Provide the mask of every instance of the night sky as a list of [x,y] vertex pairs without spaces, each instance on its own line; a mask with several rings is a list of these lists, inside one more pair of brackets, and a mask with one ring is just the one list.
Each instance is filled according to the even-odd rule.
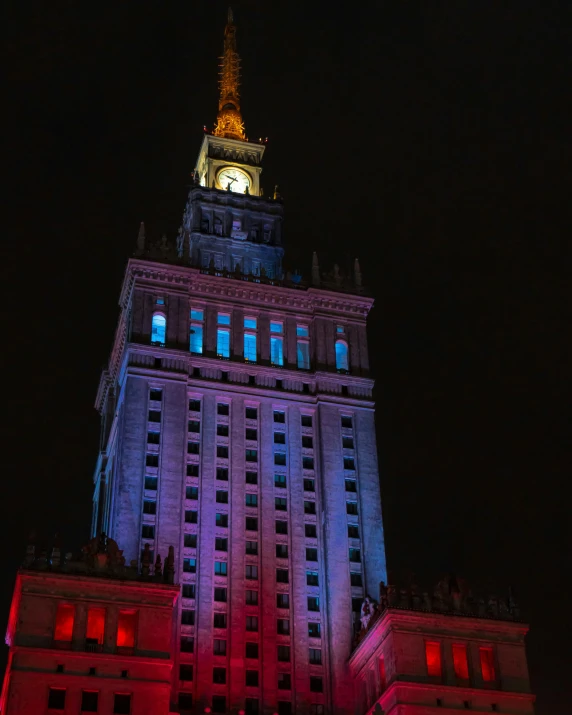
[[[268,195],[278,183],[285,203],[286,265],[309,275],[312,250],[317,250],[323,269],[358,258],[375,299],[368,332],[376,384],[378,443],[389,569],[396,578],[413,570],[419,583],[431,586],[446,572],[456,572],[472,584],[500,594],[513,584],[530,628],[528,654],[538,715],[564,715],[571,698],[570,509],[565,495],[571,473],[570,224],[565,215],[570,205],[570,22],[569,3],[548,0],[408,2],[401,0],[339,4],[239,0],[233,4],[243,67],[242,108],[249,138],[269,137],[262,183]],[[87,539],[100,420],[93,407],[101,368],[106,365],[115,329],[121,280],[142,219],[151,239],[176,236],[205,123],[212,128],[217,110],[217,58],[221,53],[226,4],[218,0],[172,1],[161,3],[9,3],[5,32],[9,86],[4,94],[3,287],[4,428],[0,629],[5,627],[14,576],[31,528],[48,537],[59,529],[68,551]]]

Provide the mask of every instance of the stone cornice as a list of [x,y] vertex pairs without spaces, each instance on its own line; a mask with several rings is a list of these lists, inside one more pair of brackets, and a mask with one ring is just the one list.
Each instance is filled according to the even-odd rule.
[[[382,694],[378,700],[380,702],[385,699],[396,690],[407,688],[409,690],[414,689],[417,691],[428,691],[433,693],[437,696],[442,695],[445,687],[447,693],[451,695],[481,697],[485,694],[490,697],[496,696],[500,699],[505,699],[509,696],[513,702],[516,699],[532,702],[536,701],[536,696],[529,692],[522,692],[502,690],[490,688],[480,688],[438,683],[424,683],[406,679],[403,676],[402,679],[397,678],[388,684],[387,688]],[[465,713],[467,709],[447,708],[448,715],[456,715],[456,713]],[[481,709],[475,712],[485,712]]]
[[[171,669],[174,659],[171,652],[162,652],[155,657],[147,655],[143,656],[138,654],[128,655],[124,653],[99,652],[76,650],[71,648],[69,649],[56,650],[59,658],[70,657],[83,660],[109,662],[109,659],[117,659],[117,663],[122,663],[136,665],[162,666]],[[53,657],[55,652],[53,648],[46,648],[35,646],[12,644],[11,647],[12,652],[17,652],[28,653],[32,652],[44,655],[46,658]],[[170,689],[170,678],[167,680],[154,680],[146,677],[143,682],[147,682],[155,687],[159,686]],[[67,673],[67,677],[74,677],[81,678],[86,676],[82,674]],[[104,676],[99,675],[100,678]]]
[[[186,351],[169,348],[160,348],[161,357],[169,363],[161,368],[155,367],[154,362],[158,349],[152,345],[128,342],[120,370],[122,383],[127,372],[132,375],[153,376],[174,381],[183,381],[207,388],[244,391],[246,384],[251,392],[261,395],[283,395],[284,400],[303,400],[313,404],[319,401],[346,405],[359,409],[373,409],[374,404],[371,396],[374,384],[372,378],[319,371],[313,372],[258,364],[193,355]],[[223,370],[229,377],[222,387],[220,374]],[[277,394],[275,380],[282,380],[283,388]],[[192,377],[193,368],[200,368],[201,377]],[[249,375],[255,375],[256,384],[249,385]],[[304,382],[311,386],[311,392],[303,392]],[[342,394],[342,385],[348,386],[348,394]]]
[[270,283],[260,283],[204,273],[199,269],[188,266],[179,266],[141,259],[131,258],[128,264],[120,300],[120,305],[125,308],[135,280],[144,279],[171,285],[175,290],[181,287],[208,295],[247,301],[250,306],[253,300],[263,305],[274,305],[278,308],[296,308],[312,312],[337,313],[350,313],[362,319],[366,318],[373,304],[373,299],[366,296],[339,292],[313,287],[297,289]]
[[275,218],[277,214],[282,216],[283,212],[283,204],[278,202],[269,200],[265,198],[252,195],[246,195],[220,189],[197,186],[193,186],[190,190],[188,195],[189,201],[195,201],[199,200],[207,204],[223,206],[232,206],[244,209],[255,211],[257,215],[262,216],[266,213],[270,217]]
[[[141,594],[145,594],[156,599],[161,599],[166,603],[163,607],[153,602],[154,607],[166,608],[173,606],[180,594],[180,585],[116,578],[107,578],[103,576],[94,576],[87,574],[70,573],[49,571],[40,571],[25,569],[21,569],[18,573],[21,580],[21,588],[23,593],[34,594],[46,596],[52,595],[57,598],[60,596],[59,592],[49,593],[55,588],[69,587],[73,590],[85,590],[88,594],[85,599],[90,601],[97,592],[102,592],[116,591],[122,594],[130,591],[137,594],[137,598],[141,599]],[[27,590],[26,584],[31,582],[42,585],[38,590]],[[145,606],[151,604],[142,602]]]

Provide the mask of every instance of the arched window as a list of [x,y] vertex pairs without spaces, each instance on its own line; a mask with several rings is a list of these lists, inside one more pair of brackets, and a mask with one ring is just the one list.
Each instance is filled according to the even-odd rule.
[[337,370],[346,372],[349,370],[348,353],[348,346],[346,342],[341,340],[337,340],[335,344],[336,366]]
[[166,319],[164,315],[156,312],[153,316],[152,320],[151,343],[155,345],[155,344],[164,345],[166,336]]

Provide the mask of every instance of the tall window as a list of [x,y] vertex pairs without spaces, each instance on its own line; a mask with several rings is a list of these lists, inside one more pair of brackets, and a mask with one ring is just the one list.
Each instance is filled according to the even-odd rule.
[[191,309],[190,314],[191,321],[190,328],[190,352],[196,354],[203,354],[204,318],[204,311],[201,309]]
[[137,613],[132,610],[120,610],[118,618],[117,645],[119,647],[133,648],[135,644],[135,636]]
[[270,342],[270,354],[271,364],[281,366],[283,365],[283,323],[278,321],[270,321],[270,331],[271,335]]
[[337,340],[335,344],[336,368],[338,370],[347,372],[349,370],[348,347],[347,343],[342,340]]
[[228,358],[230,357],[230,315],[225,313],[217,313],[217,357]]
[[484,682],[490,682],[495,680],[494,656],[492,647],[481,647],[479,650],[482,678]]
[[256,318],[246,317],[244,320],[244,358],[249,362],[256,362],[257,358],[257,336],[256,332],[257,326],[257,322]]
[[454,667],[455,674],[458,679],[464,680],[468,680],[469,676],[467,652],[466,646],[462,644],[453,644],[452,648]]
[[65,604],[59,603],[57,611],[54,635],[54,640],[64,642],[71,642],[72,640],[73,629],[75,613],[75,607],[70,604]]
[[297,325],[297,367],[301,369],[310,369],[309,332],[308,326]]
[[105,624],[105,619],[106,613],[105,608],[91,607],[88,610],[86,636],[86,642],[90,645],[102,645],[103,641]]
[[439,643],[435,642],[426,642],[425,647],[427,671],[428,675],[434,677],[441,677],[442,670],[441,661],[441,647]]
[[164,346],[166,337],[166,319],[164,315],[160,313],[155,313],[152,319],[151,344]]

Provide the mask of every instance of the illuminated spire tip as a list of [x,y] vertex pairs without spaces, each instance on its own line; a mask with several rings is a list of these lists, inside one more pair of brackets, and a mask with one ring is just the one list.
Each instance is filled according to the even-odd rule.
[[239,103],[240,65],[240,59],[236,49],[236,30],[232,10],[229,6],[226,26],[224,33],[224,50],[220,65],[220,74],[219,86],[220,90],[219,107],[216,124],[212,134],[216,136],[242,140],[246,140],[246,136]]

